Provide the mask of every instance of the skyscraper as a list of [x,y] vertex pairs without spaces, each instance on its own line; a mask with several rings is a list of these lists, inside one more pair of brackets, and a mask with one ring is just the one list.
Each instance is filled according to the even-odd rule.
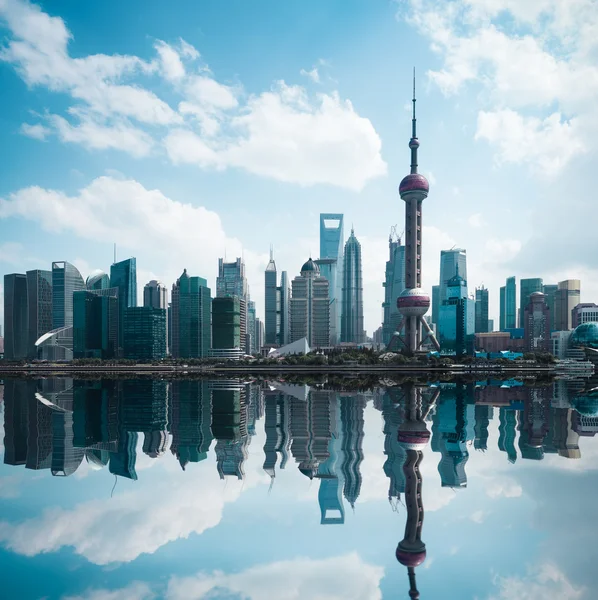
[[135,257],[111,264],[110,277],[111,286],[118,289],[119,321],[119,355],[122,354],[124,346],[124,318],[126,307],[137,307],[137,286],[136,263]]
[[277,289],[278,307],[279,314],[278,319],[279,328],[278,337],[278,343],[282,346],[288,344],[290,339],[290,289],[287,271],[281,271],[280,285]]
[[270,259],[265,271],[265,337],[264,344],[269,345],[277,345],[279,333],[278,311],[277,292],[277,271],[275,262],[273,256],[273,252],[271,247],[270,254]]
[[172,287],[172,346],[171,353],[174,358],[200,358],[209,356],[211,344],[211,292],[207,285],[207,281],[203,278],[189,276],[185,268],[183,273]]
[[300,276],[294,278],[292,282],[291,313],[291,343],[305,337],[309,346],[314,348],[319,347],[325,347],[330,345],[330,315],[329,292],[329,281],[321,276],[319,266],[311,258],[302,266]]
[[344,214],[332,213],[320,213],[320,259],[329,259],[325,264],[321,264],[321,275],[329,281],[330,293],[330,338],[333,345],[337,344],[341,335],[342,299],[342,278],[344,237],[343,224]]
[[[430,296],[421,289],[422,267],[421,263],[422,241],[422,202],[428,196],[429,184],[426,178],[418,173],[417,152],[419,145],[416,130],[415,99],[415,74],[414,72],[413,91],[413,99],[412,134],[409,144],[411,152],[411,166],[410,173],[401,182],[399,188],[400,197],[405,203],[405,283],[406,287],[397,300],[397,305],[404,319],[405,333],[401,340],[409,352],[414,352],[420,349],[426,338],[438,349],[440,348],[436,337],[423,317],[427,312],[430,306]],[[426,332],[426,337],[422,337],[422,327]]]
[[53,310],[52,329],[56,329],[73,325],[73,292],[85,289],[85,284],[81,275],[77,268],[73,265],[65,261],[52,262],[52,296]]
[[167,353],[167,308],[155,308],[151,306],[130,307],[125,310],[124,328],[124,358],[150,361],[164,359]]
[[363,343],[365,339],[365,332],[363,326],[363,290],[361,256],[361,246],[355,235],[352,227],[350,236],[345,245],[343,265],[342,308],[341,331],[341,342]]
[[552,329],[559,331],[564,331],[572,329],[572,311],[580,302],[580,280],[566,280],[558,283],[558,288],[555,293],[554,310],[554,314],[551,318],[552,322]]
[[160,281],[154,280],[150,280],[144,287],[144,292],[143,307],[150,307],[160,309],[167,309],[168,305],[168,291],[165,285],[163,285]]
[[545,295],[541,292],[533,292],[529,297],[528,303],[524,310],[524,324],[526,349],[531,352],[550,352],[551,348],[550,321],[550,312],[545,301]]
[[500,286],[500,303],[499,326],[499,330],[501,331],[505,329],[506,325],[506,286]]
[[4,357],[9,360],[18,360],[27,358],[28,344],[28,310],[27,287],[27,278],[25,274],[12,273],[4,276],[4,323],[5,327],[4,350]]
[[219,260],[219,269],[216,283],[217,287],[217,297],[224,297],[230,295],[234,295],[238,297],[240,301],[241,337],[241,348],[248,353],[247,340],[247,302],[249,299],[249,293],[247,279],[245,273],[245,265],[241,257],[238,257],[235,262],[226,262],[221,257]]
[[101,270],[96,270],[89,275],[86,280],[85,285],[86,289],[92,291],[97,290],[101,290],[110,288],[110,280],[108,275]]
[[383,284],[385,295],[383,305],[383,321],[382,342],[387,345],[402,319],[396,303],[397,298],[405,288],[405,246],[401,244],[401,238],[396,235],[396,228],[393,227],[389,236],[389,259],[386,263],[385,280]]
[[544,284],[542,290],[545,295],[545,300],[548,307],[550,311],[550,327],[551,331],[555,329],[554,324],[554,320],[556,317],[555,305],[556,299],[556,293],[559,288],[558,284]]
[[517,323],[516,278],[514,275],[506,279],[505,292],[505,316],[504,327],[500,327],[503,329],[513,329],[517,327]]
[[523,328],[525,319],[524,316],[525,310],[529,303],[531,294],[537,292],[543,293],[543,282],[542,278],[529,278],[520,280],[520,299],[519,322],[519,327]]
[[215,297],[212,301],[212,354],[215,356],[222,356],[228,358],[238,358],[242,352],[241,327],[241,302],[239,297],[235,295]]
[[476,288],[475,295],[475,333],[486,333],[489,329],[488,317],[489,309],[489,294],[488,289],[483,286]]
[[28,325],[28,356],[31,358],[37,358],[37,350],[35,343],[42,335],[52,330],[52,272],[43,270],[32,270],[26,272],[27,283]]
[[432,288],[432,312],[431,316],[432,318],[432,322],[436,325],[438,324],[439,314],[440,307],[442,299],[440,295],[440,285],[433,285]]
[[458,273],[447,282],[446,292],[447,296],[443,301],[440,310],[438,329],[440,344],[443,350],[454,350],[457,355],[465,353],[467,341],[475,332],[475,302],[467,295],[467,283]]
[[119,328],[120,324],[118,298],[118,291],[116,288],[95,291],[79,290],[73,293],[73,358],[92,358],[109,359],[118,356]]
[[467,282],[467,257],[465,249],[457,248],[453,248],[448,250],[441,250],[440,257],[440,276],[439,280],[440,292],[440,302],[446,299],[446,288],[449,280],[456,276],[457,272]]
[[256,309],[255,302],[250,300],[247,304],[247,328],[249,337],[249,343],[248,354],[254,354],[260,351],[256,344]]

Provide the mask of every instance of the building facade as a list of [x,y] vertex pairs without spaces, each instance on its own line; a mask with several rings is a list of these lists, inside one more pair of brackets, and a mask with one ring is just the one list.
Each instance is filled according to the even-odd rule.
[[397,305],[397,298],[405,288],[405,247],[401,242],[401,238],[396,236],[394,227],[389,237],[389,258],[386,263],[385,280],[383,284],[384,290],[382,335],[382,343],[387,345],[401,322],[401,317]]
[[119,321],[119,353],[122,353],[124,346],[124,317],[126,308],[137,306],[137,285],[136,258],[133,257],[113,264],[112,263],[110,273],[110,282],[112,287],[118,289]]
[[448,352],[454,352],[458,355],[466,353],[468,342],[475,334],[475,301],[468,297],[466,280],[457,274],[447,282],[446,291],[446,296],[440,308],[438,331],[440,345],[442,350]]
[[440,251],[440,269],[439,284],[440,288],[439,292],[441,305],[447,297],[447,290],[448,282],[458,274],[463,280],[467,281],[467,257],[465,249],[457,248]]
[[539,293],[543,293],[543,282],[542,278],[529,278],[520,280],[520,291],[519,322],[519,327],[524,328],[525,316],[525,312],[530,300],[531,294],[539,292]]
[[264,344],[273,346],[279,344],[279,334],[280,330],[279,315],[277,285],[277,271],[271,248],[270,255],[270,259],[265,271],[265,335]]
[[487,333],[489,330],[489,290],[482,285],[481,287],[477,288],[475,292],[475,333]]
[[52,298],[53,308],[52,329],[58,329],[64,327],[68,327],[73,325],[73,292],[85,289],[85,283],[78,269],[73,265],[65,261],[52,262]]
[[28,352],[28,309],[27,286],[27,275],[14,273],[4,275],[4,358],[8,360],[21,360],[27,358]]
[[524,325],[526,350],[530,352],[551,352],[552,346],[550,331],[550,311],[545,300],[545,295],[541,292],[534,292],[529,296],[529,301],[524,310]]
[[155,280],[151,280],[144,286],[143,305],[145,307],[149,307],[159,309],[168,309],[168,291],[166,286],[159,281]]
[[572,311],[580,302],[580,280],[566,280],[558,283],[558,288],[554,294],[554,315],[552,315],[552,329],[559,331],[566,331],[572,329]]
[[326,278],[321,276],[318,265],[310,258],[302,267],[300,276],[294,278],[292,282],[291,313],[291,343],[306,337],[308,345],[313,348],[330,346],[330,313],[329,282]]
[[582,323],[591,322],[598,322],[598,304],[592,303],[580,303],[573,308],[572,313],[572,321],[571,328],[574,329]]
[[340,340],[341,332],[342,304],[342,280],[344,233],[344,215],[339,213],[320,213],[320,259],[328,259],[325,264],[320,265],[321,276],[325,277],[329,282],[330,308],[330,338],[333,345],[337,344]]
[[342,304],[341,333],[341,343],[355,343],[360,344],[365,342],[365,333],[363,325],[363,289],[361,255],[361,246],[352,229],[350,236],[345,245],[344,252],[343,269]]
[[172,287],[172,346],[171,353],[174,358],[202,358],[208,356],[211,348],[211,292],[205,279],[200,277],[190,277],[185,268],[183,273]]
[[227,358],[238,358],[242,353],[241,324],[241,302],[239,296],[229,295],[217,297],[212,300],[212,355]]
[[110,279],[108,275],[101,270],[97,270],[90,274],[87,278],[85,282],[85,288],[90,291],[94,291],[106,289],[110,288]]
[[37,358],[37,349],[35,345],[36,341],[44,334],[52,330],[53,307],[52,298],[52,272],[44,270],[32,270],[26,272],[27,283],[28,325],[28,358]]
[[290,339],[290,289],[287,271],[281,271],[280,284],[277,289],[277,302],[279,314],[277,320],[279,329],[278,334],[278,344],[281,346],[288,344]]
[[130,307],[126,309],[124,323],[124,358],[131,359],[149,361],[163,360],[167,354],[167,309],[150,306],[142,307]]
[[85,290],[79,290],[73,293],[73,358],[87,358],[110,359],[118,356],[119,340],[119,329],[120,323],[119,314],[118,291],[115,287],[104,290],[91,291]]

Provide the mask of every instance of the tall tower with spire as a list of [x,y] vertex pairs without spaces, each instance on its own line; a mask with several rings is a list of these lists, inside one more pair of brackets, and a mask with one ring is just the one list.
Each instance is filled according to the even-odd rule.
[[[415,352],[421,348],[423,342],[428,338],[439,351],[439,344],[429,326],[423,318],[430,306],[430,297],[421,287],[422,225],[422,202],[428,196],[429,184],[426,178],[418,172],[418,165],[417,154],[419,146],[416,130],[415,68],[413,78],[413,97],[412,136],[409,143],[411,151],[411,166],[410,173],[401,182],[399,188],[400,197],[405,203],[405,282],[406,288],[397,299],[397,306],[403,318],[402,322],[395,334],[409,352]],[[402,338],[400,334],[403,324],[405,328],[405,333]],[[422,329],[425,330],[426,336],[422,337]]]

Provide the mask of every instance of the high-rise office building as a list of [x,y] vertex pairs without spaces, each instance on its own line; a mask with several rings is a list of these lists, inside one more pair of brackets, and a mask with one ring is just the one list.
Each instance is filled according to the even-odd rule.
[[280,285],[277,289],[278,307],[279,314],[278,319],[279,328],[278,337],[278,342],[281,346],[288,345],[290,338],[290,289],[287,271],[281,271]]
[[222,297],[230,295],[234,295],[238,297],[240,301],[241,333],[241,347],[244,351],[249,352],[247,345],[247,302],[249,299],[249,292],[247,280],[245,273],[245,264],[240,256],[233,262],[226,262],[221,258],[219,259],[218,272],[216,283],[217,290],[216,297]]
[[488,289],[483,286],[476,288],[475,295],[475,333],[487,333],[489,329],[488,317],[489,313],[489,294]]
[[352,227],[350,236],[345,245],[343,263],[342,306],[341,331],[341,342],[359,344],[365,342],[365,333],[363,325],[363,289],[361,255],[361,246],[355,235]]
[[523,328],[525,319],[524,314],[525,314],[525,310],[529,303],[531,294],[538,292],[543,293],[543,282],[542,278],[528,278],[520,280],[520,295],[519,318],[519,327]]
[[430,296],[421,288],[422,280],[422,238],[423,212],[422,208],[423,200],[428,197],[429,189],[429,184],[426,178],[418,172],[418,153],[419,143],[416,132],[415,97],[415,73],[414,71],[413,92],[413,99],[412,132],[409,146],[411,153],[410,174],[403,178],[399,186],[399,193],[401,198],[405,203],[405,289],[397,300],[397,305],[402,316],[405,327],[403,336],[399,338],[408,352],[413,353],[420,349],[427,339],[438,351],[440,348],[437,339],[424,316],[430,308]]
[[517,301],[516,296],[517,292],[516,287],[516,276],[511,276],[506,279],[506,283],[504,287],[505,291],[504,308],[504,312],[501,312],[501,323],[500,328],[501,330],[508,329],[513,329],[517,327]]
[[234,295],[216,297],[212,301],[212,354],[215,356],[222,356],[228,358],[238,358],[242,353],[241,324],[241,301],[239,297]]
[[576,305],[572,311],[572,318],[571,329],[574,329],[583,323],[590,322],[598,322],[598,304],[592,303],[581,303]]
[[90,358],[109,359],[118,356],[119,328],[120,324],[118,298],[118,291],[115,287],[104,290],[93,291],[83,290],[75,291],[73,295],[73,358]]
[[467,342],[475,332],[475,302],[467,295],[467,283],[458,273],[447,282],[446,293],[447,295],[440,308],[438,331],[440,344],[443,350],[454,351],[457,355],[464,354],[467,348]]
[[144,286],[143,307],[150,307],[158,309],[167,309],[168,305],[168,291],[166,286],[159,281],[155,280],[151,280]]
[[32,270],[26,272],[27,283],[28,325],[28,354],[29,358],[37,358],[37,350],[35,343],[42,335],[52,330],[53,307],[52,300],[52,272],[44,270]]
[[277,345],[279,342],[279,315],[277,285],[277,271],[272,249],[270,251],[270,259],[265,271],[265,334],[264,345]]
[[73,325],[73,292],[85,289],[85,283],[78,269],[73,265],[65,261],[52,262],[52,296],[53,310],[52,329],[68,327]]
[[118,289],[119,319],[119,351],[121,354],[124,347],[124,316],[126,308],[137,306],[137,285],[136,258],[133,257],[113,264],[112,263],[110,273],[110,283],[112,287]]
[[538,291],[530,294],[528,303],[524,310],[524,336],[527,351],[534,352],[550,352],[551,348],[550,319],[549,309],[546,303],[544,294]]
[[320,259],[328,259],[325,264],[320,264],[321,275],[329,281],[330,307],[330,338],[333,345],[339,342],[341,334],[342,300],[342,277],[344,237],[343,224],[344,214],[332,213],[320,213]]
[[449,280],[458,274],[463,280],[467,281],[467,257],[465,249],[457,248],[453,248],[448,250],[442,250],[440,254],[440,273],[439,284],[440,288],[439,292],[441,305],[446,298],[446,290]]
[[256,346],[257,350],[255,351],[260,351],[263,346],[264,346],[265,342],[265,329],[264,322],[260,319],[256,317],[256,324],[255,328],[256,334]]
[[165,359],[167,352],[167,309],[148,306],[142,307],[130,307],[125,310],[124,327],[124,358],[151,361]]
[[183,273],[172,287],[172,346],[171,353],[174,358],[200,358],[208,356],[211,346],[211,292],[207,285],[207,281],[203,278],[189,276],[185,268]]
[[572,329],[572,311],[580,302],[580,280],[566,280],[558,283],[558,288],[555,293],[554,310],[554,314],[551,318],[552,322],[552,329],[559,331],[564,331]]
[[500,286],[499,312],[499,330],[501,331],[505,329],[506,317],[506,286]]
[[433,285],[432,288],[432,311],[431,318],[432,316],[432,321],[436,326],[438,323],[440,306],[442,300],[440,294],[440,285]]
[[4,276],[4,325],[5,329],[4,346],[4,358],[10,360],[16,360],[25,359],[28,354],[28,309],[27,286],[27,276],[23,274],[13,273]]
[[401,244],[401,238],[397,236],[395,228],[393,226],[389,238],[389,258],[386,263],[385,280],[383,284],[384,289],[382,341],[386,346],[389,343],[392,336],[396,331],[401,321],[401,317],[397,305],[397,298],[405,288],[405,246]]
[[260,350],[256,345],[256,309],[255,302],[250,300],[247,304],[247,329],[249,338],[248,351],[249,354],[254,354]]
[[86,289],[90,291],[107,289],[110,288],[110,280],[108,275],[101,270],[96,270],[89,275],[86,280],[85,285]]
[[305,337],[309,346],[313,348],[330,346],[330,319],[329,282],[326,278],[321,276],[319,266],[310,258],[302,267],[300,276],[294,278],[292,282],[291,313],[291,343]]
[[551,331],[555,329],[553,321],[554,321],[556,314],[555,309],[556,293],[558,289],[558,284],[544,284],[542,290],[545,295],[545,300],[550,312],[550,327]]

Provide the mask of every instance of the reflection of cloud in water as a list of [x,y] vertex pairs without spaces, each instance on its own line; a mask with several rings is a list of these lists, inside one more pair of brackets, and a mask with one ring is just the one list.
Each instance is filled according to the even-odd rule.
[[384,575],[384,568],[364,562],[355,552],[346,556],[315,560],[308,558],[300,558],[255,566],[239,573],[227,574],[218,572],[211,574],[201,572],[192,577],[174,578],[169,581],[167,596],[168,600],[189,600],[215,597],[213,593],[221,592],[223,597],[237,596],[253,600],[293,600],[297,599],[358,600],[378,600],[383,597],[379,585]]
[[156,598],[156,595],[147,584],[140,582],[134,582],[125,587],[114,590],[99,589],[95,590],[89,590],[82,595],[72,596],[65,596],[61,600],[150,600]]
[[545,563],[530,569],[525,577],[495,577],[494,584],[498,589],[496,594],[489,596],[488,600],[573,600],[583,598],[585,589],[574,585],[558,567],[551,563]]

